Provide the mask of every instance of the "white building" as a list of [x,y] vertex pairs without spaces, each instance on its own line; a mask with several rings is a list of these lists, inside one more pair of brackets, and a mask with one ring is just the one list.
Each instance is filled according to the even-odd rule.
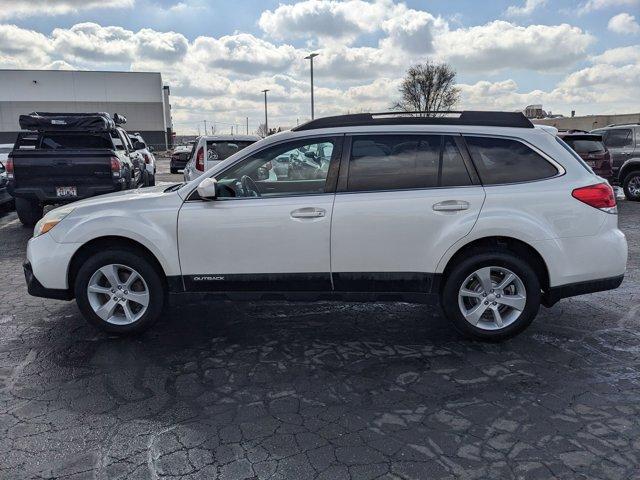
[[137,72],[112,72],[49,70],[0,70],[0,143],[9,143],[14,141],[19,130],[18,115],[34,112],[97,112],[120,113],[127,117],[126,130],[140,133],[148,143],[162,149],[171,144],[173,133],[169,100],[170,91],[168,86],[163,86],[160,73]]

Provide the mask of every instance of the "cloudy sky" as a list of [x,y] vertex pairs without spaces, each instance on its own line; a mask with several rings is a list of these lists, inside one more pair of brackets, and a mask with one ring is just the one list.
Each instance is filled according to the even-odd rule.
[[430,59],[449,62],[456,69],[462,94],[461,108],[520,110],[530,103],[542,103],[547,110],[567,114],[574,108],[578,114],[640,112],[640,0],[306,0],[301,2],[261,0],[36,0],[22,1],[0,0],[0,68],[161,71],[165,83],[171,86],[174,123],[179,133],[195,132],[203,120],[216,121],[221,130],[230,128],[224,123],[243,123],[247,116],[254,131],[263,113],[262,89],[269,88],[270,125],[292,126],[309,118],[309,65],[304,58],[310,51],[321,53],[316,59],[316,115],[387,110],[397,98],[398,83],[408,65]]

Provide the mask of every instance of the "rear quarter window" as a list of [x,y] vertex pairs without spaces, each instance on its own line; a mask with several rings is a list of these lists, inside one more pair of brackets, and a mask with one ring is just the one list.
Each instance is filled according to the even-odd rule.
[[557,168],[530,147],[519,141],[511,139],[488,137],[464,136],[466,142],[483,184],[490,185],[526,182],[549,178],[558,174]]

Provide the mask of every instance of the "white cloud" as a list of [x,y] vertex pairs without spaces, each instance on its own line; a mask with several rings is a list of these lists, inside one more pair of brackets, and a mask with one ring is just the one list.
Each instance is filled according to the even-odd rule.
[[635,6],[640,2],[637,0],[588,0],[579,6],[578,12],[582,14],[591,12],[599,10],[607,9],[617,7],[621,7]]
[[50,62],[50,54],[53,49],[51,40],[43,34],[30,30],[20,28],[15,25],[0,25],[0,65],[10,68],[32,68],[35,66],[44,64]]
[[0,0],[0,20],[11,18],[23,18],[38,15],[52,16],[76,13],[82,10],[86,10],[108,8],[130,8],[134,6],[135,0],[17,0]]
[[212,37],[197,37],[189,51],[189,60],[211,68],[218,68],[230,70],[238,73],[251,74],[266,72],[282,72],[288,70],[295,58],[302,59],[302,53],[297,53],[295,48],[289,45],[276,45],[248,34],[237,34],[224,36],[217,39]]
[[578,28],[567,24],[553,26],[543,25],[518,26],[509,22],[497,20],[484,25],[453,30],[436,38],[435,45],[437,54],[451,62],[457,69],[488,71],[510,68],[544,71],[550,69],[565,70],[576,62],[586,58],[588,49],[595,41],[594,37]]
[[317,37],[333,39],[353,39],[364,32],[371,32],[376,30],[384,19],[388,18],[389,12],[397,8],[392,0],[378,0],[371,2],[360,0],[339,1],[335,0],[307,0],[291,5],[280,5],[273,11],[267,10],[262,13],[258,23],[261,29],[273,38],[278,39],[313,38]]
[[592,57],[592,63],[597,64],[622,65],[635,63],[640,64],[640,45],[631,45],[633,46],[619,47],[607,50],[599,55]]
[[505,13],[506,16],[514,17],[521,16],[526,16],[530,15],[537,9],[543,6],[547,3],[547,0],[525,0],[524,5],[520,6],[513,5],[508,7]]
[[608,29],[616,33],[623,34],[636,34],[640,33],[640,26],[636,20],[635,16],[631,15],[627,13],[621,13],[611,18],[608,23]]

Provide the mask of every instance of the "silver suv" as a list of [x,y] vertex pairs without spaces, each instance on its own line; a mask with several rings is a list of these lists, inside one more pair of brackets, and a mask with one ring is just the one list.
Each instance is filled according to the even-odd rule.
[[617,124],[594,130],[590,133],[602,134],[603,140],[611,155],[613,167],[613,180],[618,182],[623,187],[627,200],[640,201],[640,124]]

